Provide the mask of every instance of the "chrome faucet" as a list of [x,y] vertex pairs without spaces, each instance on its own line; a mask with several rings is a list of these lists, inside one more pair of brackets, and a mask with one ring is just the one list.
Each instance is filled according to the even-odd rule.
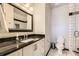
[[26,40],[26,35],[24,35],[24,40]]
[[16,47],[19,48],[19,39],[18,34],[17,32],[16,41]]
[[27,35],[24,35],[24,40],[28,39],[27,38]]

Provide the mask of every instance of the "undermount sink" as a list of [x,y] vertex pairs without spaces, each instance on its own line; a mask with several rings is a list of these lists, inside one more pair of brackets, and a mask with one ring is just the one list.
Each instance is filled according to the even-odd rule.
[[30,38],[30,39],[20,41],[23,43],[28,43],[29,42],[38,40],[38,38],[34,39]]

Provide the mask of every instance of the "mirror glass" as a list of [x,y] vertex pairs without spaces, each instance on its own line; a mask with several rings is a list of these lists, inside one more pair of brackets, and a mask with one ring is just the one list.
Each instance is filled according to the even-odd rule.
[[25,32],[33,31],[33,15],[28,13],[25,11],[17,7],[12,5],[14,8],[12,9],[14,9],[13,13],[14,11],[14,16],[13,21],[14,19],[14,28],[11,29],[10,27],[9,31],[12,32],[23,32],[27,31]]

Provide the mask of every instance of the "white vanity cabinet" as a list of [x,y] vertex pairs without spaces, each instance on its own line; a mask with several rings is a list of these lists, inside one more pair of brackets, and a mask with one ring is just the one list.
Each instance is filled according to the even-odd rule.
[[44,56],[44,39],[42,39],[38,41],[23,48],[14,52],[7,55],[8,56]]
[[19,50],[18,50],[14,52],[7,55],[8,56],[22,56],[22,49],[21,49]]
[[[42,39],[37,42],[33,44],[37,44],[36,45],[34,48],[34,56],[43,56],[44,54],[44,39]],[[35,50],[35,48],[36,48],[36,49]]]
[[23,56],[43,56],[44,54],[44,39],[42,39],[30,45],[23,48]]
[[32,45],[29,45],[23,48],[23,56],[32,56],[33,54],[33,45],[35,44],[30,44]]

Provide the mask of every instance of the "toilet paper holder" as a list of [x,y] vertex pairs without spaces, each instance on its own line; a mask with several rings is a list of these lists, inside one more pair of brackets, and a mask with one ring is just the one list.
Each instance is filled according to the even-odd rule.
[[74,31],[74,35],[75,37],[79,37],[79,31]]

